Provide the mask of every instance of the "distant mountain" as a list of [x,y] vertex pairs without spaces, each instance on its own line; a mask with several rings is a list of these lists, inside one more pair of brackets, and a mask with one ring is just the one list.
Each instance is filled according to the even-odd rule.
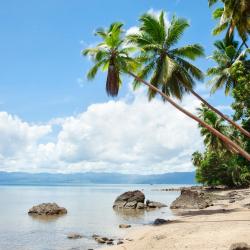
[[97,184],[195,184],[195,172],[178,172],[168,173],[156,175],[135,175],[112,173],[101,173],[89,172],[83,173],[65,174],[61,174],[39,173],[35,174],[20,172],[0,172],[0,185],[56,185],[74,185]]

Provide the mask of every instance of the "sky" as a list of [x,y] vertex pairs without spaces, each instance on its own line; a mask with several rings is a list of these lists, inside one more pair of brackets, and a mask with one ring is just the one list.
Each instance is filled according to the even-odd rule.
[[[204,46],[207,56],[194,63],[204,71],[214,63],[206,57],[211,55],[216,38],[211,35],[211,31],[215,24],[211,17],[211,13],[206,0],[128,0],[124,1],[106,0],[84,0],[42,0],[28,0],[24,1],[10,0],[1,2],[0,15],[0,30],[1,34],[0,51],[0,171],[51,172],[84,172],[88,171],[132,173],[144,174],[194,170],[191,161],[192,152],[202,149],[202,140],[196,123],[178,112],[169,105],[157,99],[149,103],[146,97],[146,90],[142,88],[135,92],[131,88],[131,79],[125,78],[119,95],[114,100],[106,96],[105,89],[105,74],[100,73],[94,81],[88,82],[85,75],[91,65],[91,61],[81,56],[81,50],[96,43],[94,30],[99,27],[105,27],[116,20],[124,22],[126,31],[137,26],[139,16],[145,12],[158,13],[160,9],[166,11],[168,21],[173,14],[188,19],[191,25],[182,38],[180,44],[200,43]],[[225,97],[222,91],[211,96],[205,82],[197,84],[196,91],[225,113],[230,114],[231,97]],[[192,96],[185,96],[182,105],[194,113],[200,103]]]

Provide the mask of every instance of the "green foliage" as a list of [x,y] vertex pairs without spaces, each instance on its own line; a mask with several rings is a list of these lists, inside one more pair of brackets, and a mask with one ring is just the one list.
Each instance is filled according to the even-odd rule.
[[200,152],[195,152],[192,159],[193,163],[196,167],[196,178],[198,182],[203,184],[215,186],[218,185],[225,185],[231,187],[244,187],[250,185],[250,169],[245,166],[240,166],[237,162],[237,157],[231,155],[219,154],[213,151],[207,151],[203,154],[199,153]]
[[[162,92],[168,95],[171,95],[182,100],[183,94],[194,88],[195,80],[203,80],[203,73],[188,60],[193,60],[204,55],[204,51],[201,45],[197,44],[192,44],[181,47],[173,47],[179,42],[185,31],[190,26],[186,19],[173,17],[168,28],[165,22],[165,13],[162,11],[159,17],[152,14],[145,14],[140,17],[139,31],[136,33],[128,36],[127,39],[129,43],[134,45],[138,48],[139,54],[138,58],[142,59],[143,66],[137,75],[145,80],[149,78],[150,83],[156,87],[161,89]],[[149,99],[152,99],[156,94],[155,90],[149,89],[148,92]],[[138,87],[139,81],[134,81],[134,88]]]
[[124,33],[122,29],[123,24],[118,22],[110,25],[108,29],[99,28],[95,34],[100,37],[102,41],[95,47],[86,49],[81,53],[85,56],[90,56],[93,61],[94,65],[87,74],[87,78],[90,80],[94,79],[97,73],[100,69],[104,71],[108,71],[106,83],[106,90],[108,95],[113,96],[117,96],[121,83],[121,74],[135,71],[140,64],[135,60],[129,56],[129,53],[135,49],[130,46],[125,46]]
[[237,79],[237,85],[234,89],[232,94],[235,100],[235,101],[232,106],[232,107],[235,111],[234,118],[235,120],[239,120],[242,119],[243,123],[250,118],[250,75],[249,70],[245,65],[250,62],[245,62],[238,61],[238,62],[234,64],[231,70],[231,73],[233,77]]
[[225,88],[225,93],[226,95],[230,94],[232,90],[235,86],[238,79],[233,75],[231,73],[232,68],[234,64],[237,60],[242,60],[242,54],[241,56],[242,49],[238,47],[238,42],[234,41],[233,37],[229,38],[225,38],[224,40],[214,42],[216,49],[210,58],[216,63],[216,66],[212,67],[207,70],[207,75],[211,77],[211,79],[208,84],[211,85],[211,93],[215,93],[218,89]]
[[[237,80],[238,82],[232,93],[234,100],[232,107],[235,111],[234,115],[234,119],[241,122],[243,127],[244,128],[249,131],[250,131],[250,75],[249,68],[250,62],[248,61],[237,61],[232,68],[231,73]],[[250,139],[243,135],[241,139],[247,152],[250,152]],[[245,165],[250,167],[248,162],[244,159],[242,157],[238,157],[238,161],[239,161],[241,165]]]
[[216,9],[213,13],[213,18],[216,19],[220,19],[218,24],[213,31],[213,35],[217,35],[226,30],[226,36],[231,36],[233,33],[235,29],[236,29],[243,42],[246,42],[248,34],[250,33],[250,1],[248,0],[208,0],[209,4],[210,7],[216,3],[219,2],[221,3],[223,7],[220,7]]
[[[231,149],[219,139],[209,132],[206,128],[199,126],[201,134],[204,139],[205,150],[204,153],[194,152],[192,156],[192,161],[196,169],[196,178],[198,182],[207,185],[225,185],[231,187],[245,187],[250,185],[250,163],[244,158],[234,153],[234,150]],[[231,73],[238,82],[232,91],[234,99],[232,106],[235,111],[234,116],[235,120],[240,120],[243,126],[246,130],[250,131],[250,75],[246,67],[246,62],[238,61],[232,66]],[[202,105],[201,109],[198,109],[200,118],[220,132],[234,140],[243,148],[248,152],[250,152],[250,140],[246,137],[230,126],[227,125],[211,110]]]
[[[225,135],[229,136],[229,129],[225,124],[222,118],[221,118],[214,112],[208,108],[203,104],[202,103],[202,107],[198,109],[198,116],[203,120],[209,125],[211,126],[221,133]],[[201,136],[204,138],[204,144],[208,150],[213,151],[224,151],[226,150],[228,146],[220,139],[203,126],[199,125],[200,129]]]

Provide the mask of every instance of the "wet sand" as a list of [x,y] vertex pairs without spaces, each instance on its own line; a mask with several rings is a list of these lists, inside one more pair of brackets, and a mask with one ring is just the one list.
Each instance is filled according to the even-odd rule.
[[182,250],[210,250],[214,249],[223,250],[228,250],[233,243],[244,242],[250,245],[250,189],[240,189],[242,190],[219,191],[213,192],[213,195],[217,198],[213,201],[214,205],[202,210],[188,210],[176,211],[177,215],[176,219],[172,223],[160,226],[143,226],[137,229],[128,229],[127,232],[126,238],[132,239],[132,241],[124,241],[124,244],[116,246],[104,248],[100,248],[103,250]]

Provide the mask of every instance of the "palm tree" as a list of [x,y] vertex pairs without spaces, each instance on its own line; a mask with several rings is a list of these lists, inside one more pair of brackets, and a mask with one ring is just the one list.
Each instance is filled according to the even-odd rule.
[[108,30],[100,29],[95,33],[102,38],[102,42],[93,48],[88,48],[83,51],[83,55],[87,55],[91,56],[95,64],[88,73],[88,78],[93,79],[99,69],[101,69],[108,72],[107,80],[106,85],[106,89],[107,93],[115,97],[118,93],[121,82],[121,74],[124,73],[130,75],[138,81],[140,81],[150,88],[158,93],[163,97],[171,104],[180,111],[196,121],[200,124],[205,127],[222,140],[227,144],[234,148],[237,152],[250,161],[250,155],[235,143],[228,138],[193,114],[183,108],[172,100],[169,96],[162,92],[154,86],[143,79],[139,77],[134,73],[136,69],[140,64],[139,59],[134,59],[129,56],[129,51],[133,50],[133,47],[127,47],[124,41],[121,23],[115,23],[110,26]]
[[[223,134],[229,136],[228,130],[229,128],[224,124],[223,119],[222,119],[216,115],[216,113],[209,109],[204,105],[202,105],[201,108],[198,108],[198,115],[199,117],[218,131]],[[224,151],[227,146],[221,139],[217,137],[204,127],[201,127],[201,134],[203,138],[204,136],[204,143],[208,149],[208,150],[216,152],[220,152]]]
[[[221,2],[225,5],[221,8],[217,8],[214,12],[213,15],[214,19],[220,19],[220,21],[217,27],[213,30],[213,34],[216,35],[221,33],[222,31],[227,30],[227,36],[231,36],[236,28],[242,40],[244,45],[248,48],[248,46],[246,42],[247,41],[247,37],[250,32],[250,1],[248,0],[221,0]],[[209,5],[210,7],[215,4],[219,0],[209,0]]]
[[[143,14],[140,19],[139,32],[128,36],[127,39],[129,43],[137,46],[140,52],[139,58],[144,61],[144,66],[138,73],[138,77],[145,79],[150,78],[150,83],[157,88],[161,88],[161,91],[167,95],[171,95],[181,100],[185,93],[191,93],[203,103],[215,112],[220,116],[238,129],[244,134],[250,138],[250,133],[244,129],[239,125],[214,107],[205,100],[197,93],[193,89],[195,84],[195,80],[203,80],[203,73],[186,59],[193,60],[204,55],[203,48],[198,44],[187,45],[179,48],[174,47],[179,41],[185,30],[189,26],[188,22],[184,19],[173,17],[168,28],[164,19],[164,12],[162,11],[159,17],[152,14]],[[148,93],[149,99],[152,99],[156,93],[152,88],[149,88]],[[140,83],[140,81],[135,81],[133,86],[137,87]]]
[[232,77],[231,72],[231,68],[235,62],[239,57],[241,55],[242,49],[238,47],[238,42],[226,37],[224,40],[220,41],[220,40],[215,42],[214,45],[216,49],[213,53],[213,54],[210,58],[216,62],[217,66],[212,67],[208,69],[207,74],[209,76],[214,77],[210,80],[209,84],[212,85],[211,92],[211,93],[215,93],[218,89],[225,87],[225,94],[228,95],[232,91],[236,84],[237,80]]
[[123,41],[121,38],[122,32],[122,28],[123,24],[118,22],[110,25],[109,29],[105,30],[101,28],[97,30],[95,34],[102,38],[103,41],[93,48],[88,48],[83,51],[83,55],[89,55],[93,58],[95,63],[93,67],[88,71],[87,78],[90,80],[94,79],[99,69],[102,68],[103,71],[108,71],[106,83],[106,90],[107,94],[113,97],[118,95],[119,90],[121,82],[121,78],[120,77],[122,73],[127,73],[130,71],[134,71],[138,65],[135,60],[129,57],[129,52],[133,51],[133,47],[122,47]]

